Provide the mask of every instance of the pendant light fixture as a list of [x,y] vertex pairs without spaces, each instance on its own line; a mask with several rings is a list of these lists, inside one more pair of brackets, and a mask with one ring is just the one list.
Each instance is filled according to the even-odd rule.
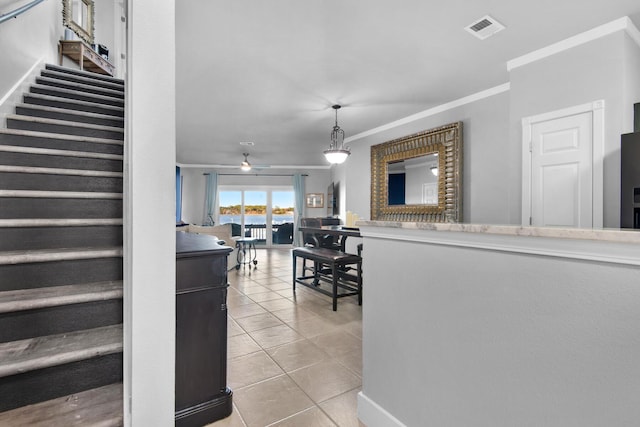
[[344,162],[350,154],[349,147],[344,147],[344,131],[338,126],[337,113],[341,106],[339,105],[333,105],[332,107],[335,111],[335,124],[331,133],[331,141],[329,149],[324,151],[324,155],[329,162],[333,164],[340,164]]
[[247,158],[249,154],[250,153],[243,153],[244,157],[244,161],[242,161],[241,166],[241,170],[244,171],[250,171],[251,169],[251,165],[248,160]]

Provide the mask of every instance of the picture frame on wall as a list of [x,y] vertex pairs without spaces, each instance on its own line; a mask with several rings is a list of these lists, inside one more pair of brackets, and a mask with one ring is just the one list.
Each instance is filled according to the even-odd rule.
[[307,193],[306,196],[306,207],[309,208],[323,208],[324,206],[324,194],[322,193]]

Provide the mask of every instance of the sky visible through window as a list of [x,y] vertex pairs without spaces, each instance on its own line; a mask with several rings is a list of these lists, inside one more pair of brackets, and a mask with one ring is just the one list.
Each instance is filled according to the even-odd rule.
[[[273,206],[284,207],[294,207],[294,191],[272,191],[272,202]],[[220,199],[219,206],[224,206],[239,205],[241,201],[241,191],[221,191],[219,194]],[[266,205],[266,191],[245,191],[245,205]]]

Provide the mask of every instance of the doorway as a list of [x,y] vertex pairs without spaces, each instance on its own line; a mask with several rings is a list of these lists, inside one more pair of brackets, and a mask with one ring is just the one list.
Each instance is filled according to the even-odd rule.
[[522,122],[523,129],[522,152],[523,179],[522,198],[522,225],[593,228],[601,228],[603,224],[603,168],[604,146],[604,101],[595,102],[526,118]]

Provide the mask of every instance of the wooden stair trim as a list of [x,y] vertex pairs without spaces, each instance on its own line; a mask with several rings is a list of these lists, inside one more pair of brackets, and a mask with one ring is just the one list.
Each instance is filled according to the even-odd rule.
[[36,174],[57,175],[74,176],[97,177],[104,177],[119,178],[123,177],[123,172],[102,171],[75,169],[52,168],[42,167],[22,166],[4,165],[0,165],[0,173],[17,173]]
[[79,135],[70,135],[55,133],[38,131],[15,129],[0,129],[0,134],[45,138],[59,140],[94,143],[102,144],[121,145],[125,144],[122,140],[91,137]]
[[82,117],[84,117],[109,120],[120,121],[124,124],[124,118],[122,117],[115,116],[97,113],[86,112],[82,111],[50,106],[45,106],[37,104],[20,103],[16,105],[16,108],[20,108],[27,109],[43,111],[55,113],[67,114]]
[[124,129],[120,127],[116,127],[101,125],[57,119],[45,118],[14,114],[10,114],[6,116],[7,120],[21,121],[22,122],[64,126],[87,129],[105,131],[115,132],[124,134]]
[[34,190],[0,190],[0,198],[44,198],[67,199],[122,199],[122,193],[94,192],[64,191]]
[[48,155],[52,156],[75,157],[112,160],[123,160],[123,155],[80,151],[53,149],[23,146],[5,145],[0,145],[0,151],[27,154]]
[[103,258],[107,258],[122,257],[123,252],[122,247],[113,247],[111,248],[74,248],[52,249],[36,250],[6,251],[0,252],[0,265],[11,265],[31,263],[53,262],[60,261],[81,260]]
[[89,218],[62,219],[56,218],[52,219],[44,218],[36,218],[34,219],[0,219],[0,228],[13,228],[36,227],[72,227],[95,226],[118,226],[123,225],[123,218],[97,218],[93,219]]
[[[60,86],[56,86],[51,83],[58,83],[66,85],[71,85],[79,89],[78,91],[93,94],[97,94],[89,91],[99,91],[104,93],[97,95],[112,96],[116,98],[121,98],[125,95],[123,89],[113,89],[84,83],[72,82],[62,79],[40,75],[36,79],[36,84],[60,88]],[[66,87],[61,87],[64,89],[70,89]]]
[[80,284],[16,290],[4,291],[0,292],[0,313],[5,313],[59,306],[122,298],[123,294],[122,281],[108,281],[104,282],[100,282]]
[[[111,110],[118,113],[124,112],[124,107],[105,104],[89,101],[70,98],[62,98],[57,96],[35,93],[26,92],[23,96],[30,97],[40,99],[40,100],[65,102],[87,107],[99,107],[107,110]],[[25,101],[26,104],[31,105],[39,105],[37,104],[31,104]],[[113,116],[116,117],[121,117],[119,116]]]
[[99,105],[104,105],[99,101],[111,102],[115,102],[117,105],[114,106],[120,106],[124,104],[124,98],[113,97],[80,91],[76,91],[68,89],[45,85],[36,84],[31,84],[31,88],[46,91],[57,92],[62,95],[48,95],[54,97],[58,99],[68,99],[64,95],[76,95],[80,96],[89,97],[95,101],[88,101],[95,103]]
[[0,344],[0,377],[8,376],[97,357],[123,351],[123,345],[122,324],[55,335],[25,339]]
[[93,426],[108,427],[122,426],[124,424],[123,417],[123,383],[116,383],[105,386],[26,406],[0,413],[0,425],[13,426],[47,427],[54,426],[77,427]]

